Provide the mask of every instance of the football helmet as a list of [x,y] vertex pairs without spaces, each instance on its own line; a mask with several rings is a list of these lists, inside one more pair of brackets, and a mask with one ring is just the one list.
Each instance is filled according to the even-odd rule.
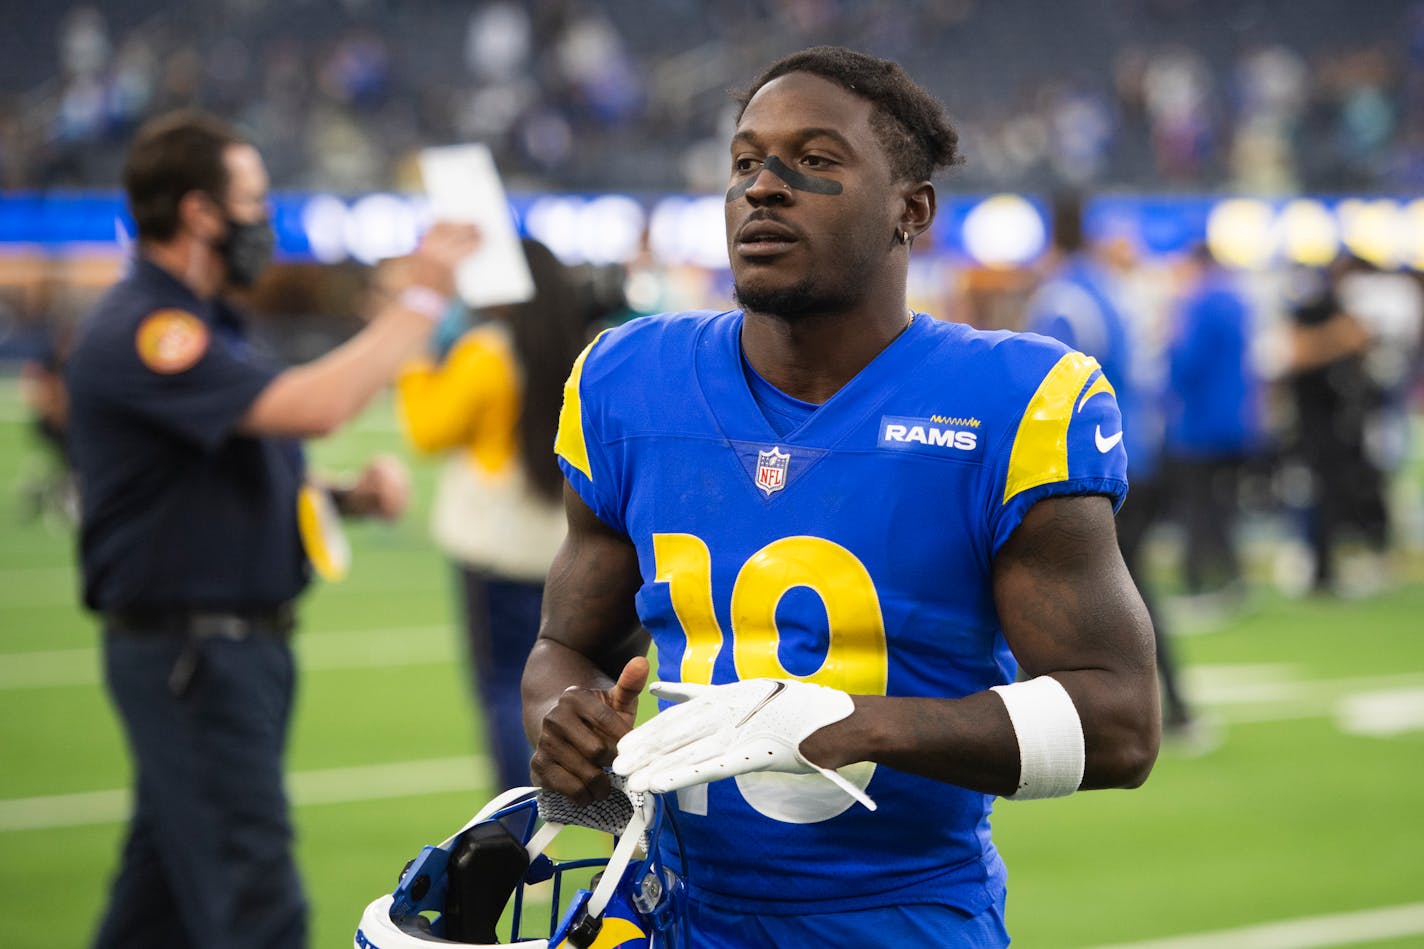
[[[679,875],[659,862],[654,844],[663,828],[664,814],[658,795],[625,793],[617,778],[611,797],[580,809],[560,794],[528,787],[509,790],[492,799],[457,833],[437,846],[426,846],[405,868],[394,891],[371,902],[364,912],[354,938],[355,949],[435,949],[440,946],[503,946],[529,949],[683,949],[688,945],[684,927],[685,873]],[[615,835],[616,841],[611,857],[556,860],[543,853],[560,831],[569,824],[590,827]],[[525,887],[552,880],[552,905],[545,935],[529,936],[522,933]],[[560,918],[561,878],[566,872],[601,867],[588,889],[579,889]],[[495,927],[513,897],[509,941],[501,942]]]

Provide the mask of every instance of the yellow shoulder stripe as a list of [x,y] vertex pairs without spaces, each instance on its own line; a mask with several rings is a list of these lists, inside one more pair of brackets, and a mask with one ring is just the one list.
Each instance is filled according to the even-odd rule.
[[1081,412],[1087,401],[1096,395],[1106,393],[1115,396],[1115,391],[1105,375],[1100,375],[1083,395],[1079,401],[1077,407],[1077,411]]
[[[1034,487],[1069,479],[1067,431],[1075,410],[1075,401],[1090,377],[1099,369],[1099,362],[1079,352],[1071,352],[1064,355],[1047,374],[1030,400],[1017,430],[1011,452],[1003,503],[1007,504],[1017,494]],[[1082,400],[1103,391],[1113,392],[1105,377],[1100,378]]]
[[582,372],[586,357],[604,333],[600,333],[583,351],[576,359],[564,387],[564,396],[554,451],[592,481],[592,476],[583,423],[580,388]]

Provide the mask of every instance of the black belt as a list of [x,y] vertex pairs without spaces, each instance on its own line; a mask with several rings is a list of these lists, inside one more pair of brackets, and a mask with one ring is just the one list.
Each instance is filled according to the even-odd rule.
[[287,642],[294,627],[295,612],[291,601],[266,609],[231,611],[130,609],[109,611],[104,614],[107,629],[115,634],[131,636],[164,636],[181,637],[184,642],[168,677],[169,688],[180,700],[187,694],[199,666],[202,641],[217,638],[239,641],[262,635]]
[[295,608],[289,601],[273,608],[224,611],[176,609],[123,609],[104,612],[105,627],[116,633],[135,636],[154,635],[184,636],[197,639],[214,638],[241,640],[256,634],[288,639],[295,625]]

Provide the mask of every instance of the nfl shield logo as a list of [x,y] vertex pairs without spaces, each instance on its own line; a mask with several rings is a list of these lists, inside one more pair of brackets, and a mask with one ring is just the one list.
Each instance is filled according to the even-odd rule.
[[758,451],[756,477],[756,485],[769,496],[785,488],[790,455],[779,450],[779,446],[775,446],[768,451]]

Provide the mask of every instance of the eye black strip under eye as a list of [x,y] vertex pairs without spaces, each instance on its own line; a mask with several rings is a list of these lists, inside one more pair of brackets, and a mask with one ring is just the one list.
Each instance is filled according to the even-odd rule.
[[[775,174],[793,189],[820,194],[831,195],[841,193],[843,189],[841,183],[828,179],[807,175],[789,167],[773,154],[764,161],[764,168]],[[738,199],[751,187],[757,176],[754,174],[728,190],[726,197],[728,202]]]

